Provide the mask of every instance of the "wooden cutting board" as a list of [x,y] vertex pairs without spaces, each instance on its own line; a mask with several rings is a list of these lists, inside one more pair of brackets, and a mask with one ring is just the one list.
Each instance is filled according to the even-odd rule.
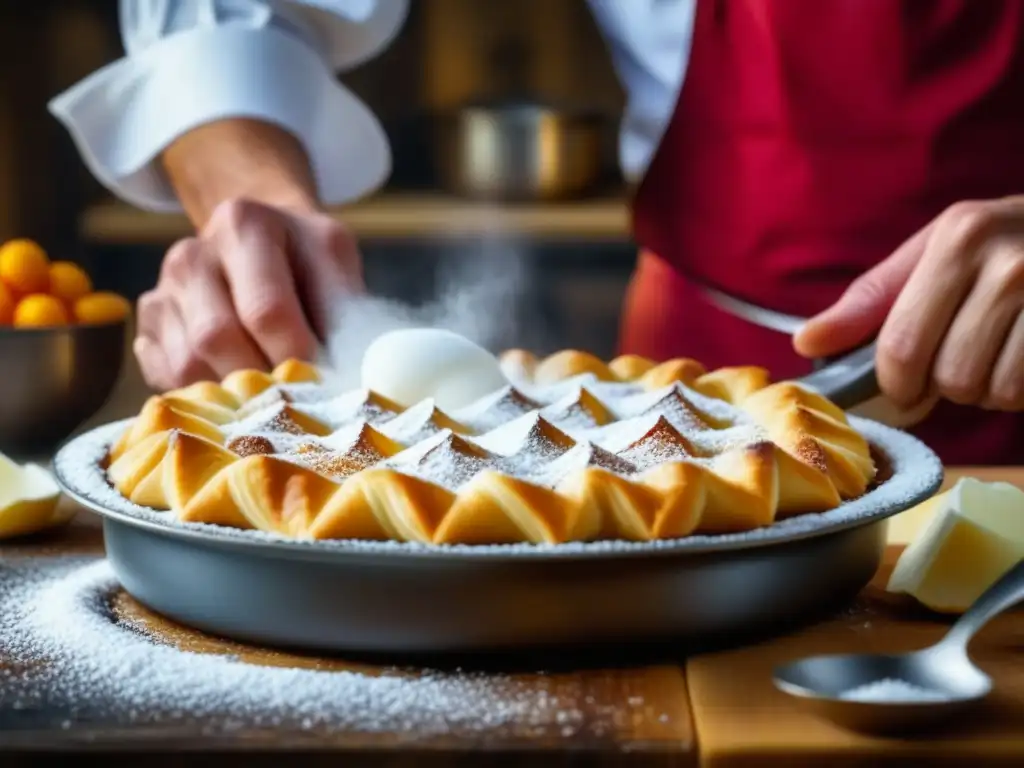
[[[247,766],[287,764],[293,768],[306,765],[342,765],[351,757],[357,765],[416,766],[511,765],[520,760],[534,766],[590,765],[695,766],[697,759],[683,667],[664,659],[629,665],[608,660],[605,666],[588,666],[573,658],[554,670],[543,672],[498,669],[435,670],[431,673],[454,679],[469,677],[505,681],[510,696],[535,697],[558,703],[543,711],[526,710],[510,719],[493,718],[482,709],[479,720],[446,734],[419,732],[414,724],[395,731],[267,726],[279,712],[257,707],[239,714],[231,729],[211,728],[204,718],[173,719],[158,726],[126,727],[98,711],[70,721],[62,708],[46,706],[30,712],[0,707],[0,767],[37,766],[46,760],[37,752],[101,753],[106,766],[208,765],[193,756],[193,750],[247,754],[238,760]],[[419,676],[421,670],[380,663],[288,653],[242,645],[185,628],[153,613],[120,591],[111,600],[109,619],[126,632],[140,632],[156,642],[197,654],[230,655],[243,664],[354,672],[370,676]],[[94,517],[83,512],[69,527],[35,537],[0,544],[0,563],[17,558],[53,559],[103,555],[102,535]],[[13,662],[0,634],[0,685],[4,668]],[[131,755],[113,762],[112,753],[130,748]],[[0,566],[0,597],[3,593],[4,570]]]
[[886,593],[883,588],[901,547],[892,545],[877,577],[848,611],[836,619],[783,638],[747,648],[692,658],[687,665],[691,704],[702,765],[717,768],[748,766],[830,766],[905,766],[913,764],[964,766],[1024,766],[1024,611],[1019,610],[998,617],[982,630],[970,647],[973,659],[996,681],[996,691],[972,716],[917,739],[879,738],[857,735],[797,710],[787,696],[775,690],[771,682],[772,668],[793,658],[824,653],[903,651],[915,649],[939,640],[951,622],[929,614],[907,599]]

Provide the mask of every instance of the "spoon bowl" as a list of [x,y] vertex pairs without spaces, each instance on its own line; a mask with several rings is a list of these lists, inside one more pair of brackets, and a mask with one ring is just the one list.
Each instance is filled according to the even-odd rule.
[[853,730],[872,733],[904,732],[935,724],[949,717],[960,714],[985,698],[993,688],[991,679],[971,663],[965,654],[956,654],[955,649],[935,647],[912,653],[896,655],[842,655],[810,657],[776,669],[774,681],[776,687],[793,697],[802,709]]
[[776,668],[773,679],[776,687],[793,698],[802,709],[852,730],[871,733],[905,732],[931,725],[963,712],[984,699],[993,689],[993,681],[972,663],[967,652],[968,643],[977,631],[993,617],[1024,598],[1024,562],[1019,562],[981,596],[957,622],[940,642],[928,648],[904,654],[856,654],[807,657]]

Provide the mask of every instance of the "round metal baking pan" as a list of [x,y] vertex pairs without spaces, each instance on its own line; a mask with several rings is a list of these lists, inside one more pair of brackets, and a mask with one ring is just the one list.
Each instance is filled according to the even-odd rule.
[[149,608],[178,622],[224,637],[259,644],[322,651],[425,653],[501,650],[628,641],[674,640],[699,643],[703,638],[766,632],[849,599],[873,577],[884,551],[887,518],[933,495],[942,482],[942,465],[931,450],[905,433],[851,416],[851,423],[869,439],[882,470],[880,483],[861,498],[820,516],[814,525],[795,517],[752,535],[706,536],[647,543],[605,542],[551,546],[430,546],[389,542],[298,541],[213,526],[172,523],[163,513],[135,508],[102,482],[101,459],[124,423],[106,426],[67,442],[53,462],[57,479],[68,496],[102,516],[108,560],[126,591]]

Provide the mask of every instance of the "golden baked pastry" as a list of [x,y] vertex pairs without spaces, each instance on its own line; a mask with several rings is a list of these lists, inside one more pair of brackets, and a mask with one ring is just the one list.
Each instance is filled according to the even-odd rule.
[[789,516],[823,512],[864,493],[876,474],[867,442],[833,403],[793,382],[771,383],[764,369],[748,367],[707,371],[696,361],[681,359],[659,363],[629,355],[606,363],[582,351],[566,350],[542,359],[514,349],[499,358],[510,386],[454,413],[443,413],[430,399],[406,408],[369,390],[336,392],[311,365],[290,360],[271,373],[238,370],[219,383],[205,382],[150,399],[109,453],[108,480],[121,494],[137,504],[166,511],[180,520],[263,530],[298,538],[392,540],[442,544],[549,543],[602,539],[647,540],[750,530]]

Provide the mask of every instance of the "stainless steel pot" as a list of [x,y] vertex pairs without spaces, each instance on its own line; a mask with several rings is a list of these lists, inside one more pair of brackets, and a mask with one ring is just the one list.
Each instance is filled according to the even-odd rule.
[[442,119],[439,141],[439,169],[443,185],[454,193],[473,198],[511,200],[548,200],[569,198],[586,194],[600,179],[602,171],[602,141],[604,137],[605,119],[598,114],[565,110],[528,102],[509,102],[467,106]]

